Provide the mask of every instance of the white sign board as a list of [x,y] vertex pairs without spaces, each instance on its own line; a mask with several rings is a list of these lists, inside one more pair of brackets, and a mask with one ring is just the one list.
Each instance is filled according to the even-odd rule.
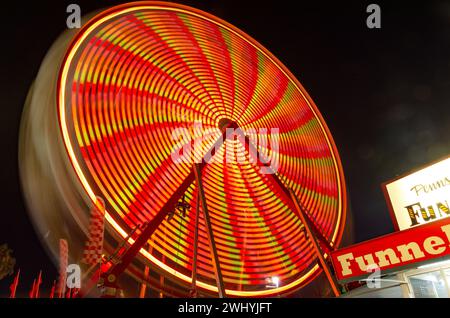
[[386,183],[383,185],[386,198],[397,229],[402,230],[450,216],[450,157],[447,158],[415,172]]

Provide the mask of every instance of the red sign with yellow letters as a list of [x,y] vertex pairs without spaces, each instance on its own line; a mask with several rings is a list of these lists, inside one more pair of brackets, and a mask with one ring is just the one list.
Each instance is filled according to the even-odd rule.
[[381,275],[422,263],[426,263],[431,261],[450,257],[450,218],[446,218],[435,222],[422,225],[406,230],[392,233],[381,237],[340,249],[331,253],[331,257],[338,281],[350,281],[365,277],[371,274],[375,269],[379,269]]

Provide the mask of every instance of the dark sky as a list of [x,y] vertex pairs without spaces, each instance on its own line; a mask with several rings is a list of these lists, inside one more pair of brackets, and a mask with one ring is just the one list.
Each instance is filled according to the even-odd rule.
[[[393,227],[380,186],[382,182],[450,153],[450,1],[312,1],[273,2],[250,1],[210,0],[206,1],[178,1],[211,13],[235,25],[259,41],[284,63],[300,81],[312,97],[323,115],[337,143],[346,176],[355,228],[355,241],[362,241],[393,231]],[[24,206],[18,175],[18,135],[21,113],[27,92],[48,49],[65,27],[66,7],[69,3],[79,3],[83,14],[120,3],[120,1],[60,1],[12,1],[8,4],[2,4],[1,33],[0,133],[1,165],[0,199],[2,203],[0,223],[0,243],[7,243],[12,248],[23,275],[20,291],[25,292],[40,269],[44,270],[44,286],[56,277],[56,271],[35,233]],[[366,28],[366,6],[372,2],[379,4],[382,10],[382,29],[375,30]],[[7,293],[11,277],[0,282],[0,296]]]

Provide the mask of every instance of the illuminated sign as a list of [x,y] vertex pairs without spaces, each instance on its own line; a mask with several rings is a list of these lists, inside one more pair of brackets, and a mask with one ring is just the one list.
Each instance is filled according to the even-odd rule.
[[438,220],[445,217],[450,216],[450,157],[447,158],[415,172],[386,183],[382,186],[397,230],[402,230],[422,224]]
[[450,218],[445,218],[437,221],[412,228],[402,231],[398,231],[381,237],[340,249],[331,253],[331,257],[336,275],[339,281],[347,281],[354,280],[369,276],[377,269],[383,274],[418,265],[435,261],[439,259],[448,258],[450,255]]

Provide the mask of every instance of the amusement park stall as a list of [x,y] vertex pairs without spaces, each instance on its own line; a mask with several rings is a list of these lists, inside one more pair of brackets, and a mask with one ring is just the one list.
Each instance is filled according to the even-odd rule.
[[337,277],[343,283],[359,281],[364,282],[363,286],[350,291],[343,297],[381,297],[450,298],[450,212],[449,208],[450,196],[450,156],[429,165],[385,183],[383,187],[396,230],[396,232],[364,242],[340,249],[332,253],[333,262]]

